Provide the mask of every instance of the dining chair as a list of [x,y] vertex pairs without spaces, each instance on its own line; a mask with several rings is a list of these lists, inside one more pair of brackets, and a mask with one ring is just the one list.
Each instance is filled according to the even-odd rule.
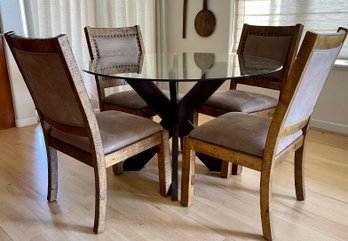
[[[132,27],[106,28],[99,28],[87,26],[84,29],[86,39],[90,55],[91,60],[98,58],[119,56],[127,62],[128,66],[138,65],[136,58],[130,58],[127,56],[138,56],[145,52],[140,27],[136,25]],[[140,116],[150,118],[157,114],[133,89],[129,90],[129,86],[124,79],[108,78],[107,77],[95,76],[98,95],[99,105],[100,111],[111,110],[116,110]],[[123,165],[122,162],[113,167],[113,170],[116,175],[122,174],[123,170]],[[137,71],[141,71],[140,67]],[[122,90],[122,88],[126,88],[126,90]]]
[[[98,28],[87,26],[84,29],[86,39],[91,59],[113,56],[120,56],[120,57],[141,55],[144,51],[144,47],[140,27],[136,25],[132,27],[106,28]],[[133,90],[119,91],[113,92],[109,94],[106,93],[108,88],[117,86],[122,87],[128,86],[127,82],[122,79],[98,77],[96,75],[96,82],[99,101],[100,111],[109,110],[117,110],[148,118],[153,116],[156,114],[152,108]],[[129,65],[138,64],[131,61],[132,59],[128,59]]]
[[272,59],[281,63],[284,67],[280,71],[266,75],[253,77],[241,78],[231,81],[229,90],[214,93],[196,112],[216,117],[229,112],[258,113],[272,113],[278,102],[278,100],[267,95],[246,91],[236,89],[237,84],[256,86],[281,91],[284,80],[288,77],[289,71],[294,61],[301,37],[303,29],[303,24],[298,24],[291,26],[261,26],[244,24],[243,27],[237,52],[240,55],[250,55]]
[[[303,30],[303,25],[299,24],[288,26],[263,26],[244,24],[243,27],[237,51],[238,55],[250,55],[272,59],[281,63],[284,67],[280,71],[266,75],[237,79],[230,82],[230,88],[225,91],[219,91],[215,93],[201,106],[196,111],[193,119],[196,125],[198,124],[198,113],[204,114],[210,116],[216,117],[229,112],[240,112],[257,115],[272,116],[279,99],[268,95],[251,91],[237,89],[239,84],[275,90],[281,92],[283,87],[283,83],[288,77],[290,69],[294,61],[296,55]],[[233,175],[238,173],[242,170],[237,165],[233,165],[232,171]],[[230,174],[223,173],[222,176],[226,177]]]
[[272,118],[236,112],[227,113],[194,129],[184,139],[182,172],[181,201],[182,206],[189,206],[193,203],[195,166],[195,151],[224,160],[228,163],[225,168],[231,168],[231,163],[235,163],[260,172],[260,205],[263,235],[266,240],[272,240],[270,213],[270,179],[274,166],[280,161],[291,151],[295,151],[294,166],[295,187],[297,200],[305,200],[304,173],[304,167],[305,141],[311,115],[320,93],[339,52],[347,35],[347,29],[339,28],[337,33],[331,34],[318,34],[307,32],[288,78],[284,83],[284,88],[279,102]]
[[95,114],[85,88],[80,71],[74,57],[66,35],[60,35],[53,38],[41,39],[20,37],[9,31],[5,36],[17,64],[35,104],[42,128],[46,148],[48,164],[48,191],[47,198],[50,203],[57,199],[58,185],[58,163],[57,150],[90,166],[94,169],[95,187],[95,206],[94,233],[104,232],[106,221],[107,187],[107,179],[106,168],[120,162],[129,157],[153,147],[157,149],[160,195],[168,196],[171,179],[169,158],[168,133],[158,124],[149,119],[118,111],[106,111]]

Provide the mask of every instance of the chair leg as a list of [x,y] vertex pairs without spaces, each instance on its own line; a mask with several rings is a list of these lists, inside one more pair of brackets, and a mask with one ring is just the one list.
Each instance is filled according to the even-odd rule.
[[166,196],[170,195],[171,191],[171,184],[172,180],[171,173],[172,175],[171,166],[169,155],[169,138],[168,131],[163,130],[162,135],[162,142],[158,147],[157,155],[158,159],[158,171],[159,175],[160,193],[162,196]]
[[225,178],[227,178],[231,176],[232,175],[237,175],[241,174],[242,170],[242,166],[237,164],[225,161],[222,161],[221,166],[221,176]]
[[266,174],[263,172],[261,172],[260,183],[260,203],[261,217],[263,233],[263,236],[266,240],[271,241],[272,239],[271,223],[270,218],[270,173]]
[[123,162],[118,162],[120,163],[117,163],[112,166],[113,172],[115,175],[121,175],[123,172]]
[[53,148],[48,146],[46,149],[47,154],[48,168],[48,186],[47,199],[50,203],[56,201],[57,197],[58,187],[58,163],[57,150]]
[[182,171],[181,192],[181,204],[184,206],[191,206],[193,200],[194,190],[194,185],[195,163],[195,153],[196,152],[191,149],[191,143],[190,139],[187,135],[184,139],[184,145],[182,157]]
[[304,170],[304,146],[303,144],[300,148],[295,151],[295,159],[294,168],[295,184],[296,194],[297,200],[301,201],[305,200],[305,189]]
[[232,173],[232,163],[227,161],[222,161],[221,166],[221,177],[226,178],[230,177]]
[[198,125],[199,117],[199,113],[198,112],[194,112],[190,118],[192,118],[191,121],[194,127],[196,128]]
[[242,166],[234,163],[232,163],[232,175],[238,175],[242,173]]
[[106,168],[95,167],[94,169],[95,179],[95,214],[93,231],[96,233],[100,233],[104,231],[105,230],[106,222],[106,215],[107,193],[107,187],[106,172]]

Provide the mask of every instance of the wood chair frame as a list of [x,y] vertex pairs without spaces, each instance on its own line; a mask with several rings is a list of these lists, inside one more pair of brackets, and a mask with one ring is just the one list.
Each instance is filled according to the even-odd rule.
[[[48,189],[47,198],[50,203],[57,199],[58,185],[58,163],[57,150],[62,152],[90,166],[94,169],[95,186],[95,216],[93,229],[96,234],[104,231],[106,223],[107,185],[107,181],[106,168],[109,167],[145,150],[155,147],[157,148],[160,190],[161,195],[166,196],[170,193],[171,174],[169,156],[168,132],[163,130],[108,154],[104,154],[103,144],[101,139],[100,130],[97,120],[85,88],[83,82],[79,69],[75,60],[66,35],[60,35],[54,38],[44,39],[23,38],[14,34],[14,32],[8,32],[5,35],[10,48],[32,96],[40,119],[46,148],[48,165]],[[23,66],[18,53],[37,55],[55,55],[55,59],[59,58],[60,65],[51,68],[62,68],[77,104],[79,110],[82,117],[82,122],[78,125],[66,123],[50,118],[42,109],[35,91],[31,86],[30,81],[35,81]],[[54,137],[50,135],[53,129],[57,130],[81,137],[88,138],[90,152],[88,152]],[[50,76],[47,76],[47,81],[50,81]],[[37,67],[39,70],[42,66]]]
[[[195,166],[195,152],[199,152],[224,160],[223,169],[230,169],[232,163],[244,166],[260,172],[260,207],[263,233],[263,237],[267,240],[272,240],[272,236],[270,216],[270,200],[271,196],[270,189],[270,183],[271,173],[274,167],[291,151],[295,151],[294,166],[294,173],[296,194],[297,200],[301,201],[305,199],[304,172],[304,159],[305,141],[310,120],[310,116],[301,122],[284,128],[284,124],[299,86],[303,80],[303,76],[314,50],[329,49],[342,46],[347,34],[347,29],[339,28],[337,34],[318,35],[311,32],[307,32],[299,53],[292,69],[290,73],[289,80],[285,82],[284,90],[274,114],[268,133],[262,158],[238,151],[229,149],[186,136],[184,139],[182,173],[181,200],[182,206],[189,206],[193,203]],[[276,151],[280,137],[285,137],[298,132],[302,130],[302,134],[281,152],[278,155]]]
[[[98,28],[87,26],[84,29],[86,39],[88,48],[91,60],[93,60],[100,57],[98,48],[95,40],[95,36],[100,36],[113,38],[116,36],[120,38],[130,36],[136,36],[139,48],[141,51],[141,53],[144,53],[144,47],[143,40],[141,32],[139,25],[136,25],[132,27],[106,28]],[[117,110],[148,118],[150,118],[156,115],[155,111],[150,107],[139,109],[135,109],[127,107],[120,105],[108,103],[104,101],[105,97],[105,89],[108,88],[118,86],[127,85],[126,81],[122,79],[118,79],[104,78],[96,76],[95,78],[98,94],[99,103],[100,111],[109,110]]]
[[[250,85],[253,86],[266,88],[280,91],[282,90],[284,81],[288,78],[291,67],[295,59],[296,54],[298,49],[302,34],[303,30],[303,24],[297,24],[293,26],[261,26],[245,24],[244,23],[237,52],[238,54],[243,55],[244,53],[248,36],[282,37],[291,37],[287,53],[283,67],[279,76],[266,75],[257,77],[244,78],[240,78],[232,81],[230,81],[230,89],[236,89],[238,84]],[[229,111],[213,106],[204,104],[198,108],[195,112],[215,117],[222,115],[229,112]],[[254,114],[271,116],[276,108],[272,108],[251,113]]]

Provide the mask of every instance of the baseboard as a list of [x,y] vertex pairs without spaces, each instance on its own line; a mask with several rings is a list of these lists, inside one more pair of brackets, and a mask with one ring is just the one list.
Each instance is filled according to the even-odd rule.
[[343,134],[348,135],[348,127],[347,125],[339,124],[337,123],[324,121],[316,119],[312,119],[311,124],[311,126],[317,128],[329,131]]
[[16,119],[15,121],[16,127],[22,127],[35,124],[38,123],[38,118],[36,117],[28,117],[30,118],[26,118]]

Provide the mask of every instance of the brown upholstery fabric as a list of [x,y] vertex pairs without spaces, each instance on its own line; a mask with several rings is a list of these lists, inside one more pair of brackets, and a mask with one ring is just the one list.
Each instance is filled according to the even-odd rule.
[[[301,84],[294,98],[293,103],[286,118],[284,126],[287,127],[296,124],[309,118],[313,111],[315,105],[331,69],[341,48],[341,46],[335,48],[324,50],[318,50],[313,52],[310,60],[307,65],[307,69],[305,73]],[[301,104],[306,102],[306,105]]]
[[131,91],[116,92],[118,93],[111,94],[105,97],[104,100],[105,103],[113,104],[123,106],[128,108],[137,109],[141,109],[149,107],[147,103],[133,90],[129,90]]
[[[83,118],[79,109],[76,98],[69,84],[69,81],[58,53],[35,53],[18,50],[14,48],[13,52],[17,59],[18,65],[21,66],[23,76],[26,80],[26,83],[36,104],[38,109],[44,116],[49,118],[54,121],[77,126],[84,126]],[[46,81],[48,76],[50,77],[50,81]]]
[[114,35],[97,35],[92,37],[94,38],[96,44],[98,55],[98,57],[117,56],[125,56],[130,55],[130,56],[134,55],[135,56],[140,55],[141,51],[137,35],[130,36]]
[[[117,111],[105,111],[96,114],[98,124],[105,154],[113,152],[158,132],[164,128],[151,120],[126,113]],[[91,153],[88,138],[74,135],[54,129],[52,129],[50,135],[55,138],[86,151]]]
[[[279,61],[281,63],[285,63],[288,52],[288,46],[290,45],[291,37],[289,36],[266,36],[248,35],[245,44],[243,55],[248,55],[257,56],[261,57],[268,58]],[[267,75],[269,77],[274,77],[281,78],[283,70],[282,70],[275,73]]]
[[[269,128],[272,119],[240,113],[227,113],[194,129],[190,134],[190,137],[196,139],[227,148],[249,154],[260,157],[262,157]],[[280,140],[278,146],[277,153],[279,153],[283,150],[297,138],[302,135],[302,131],[301,131]]]
[[[136,109],[140,109],[147,108],[150,106],[133,90],[129,90],[131,91],[126,91],[114,93],[109,95],[104,98],[104,102],[107,103],[111,104],[115,104],[129,108]],[[170,97],[170,92],[165,90],[161,90],[169,99]],[[183,94],[178,93],[178,99],[182,99]]]
[[208,99],[204,105],[211,106],[231,112],[237,112],[250,113],[264,110],[274,108],[278,105],[278,99],[265,95],[257,93],[250,92],[239,90],[232,89],[225,91],[221,92],[217,92]]

